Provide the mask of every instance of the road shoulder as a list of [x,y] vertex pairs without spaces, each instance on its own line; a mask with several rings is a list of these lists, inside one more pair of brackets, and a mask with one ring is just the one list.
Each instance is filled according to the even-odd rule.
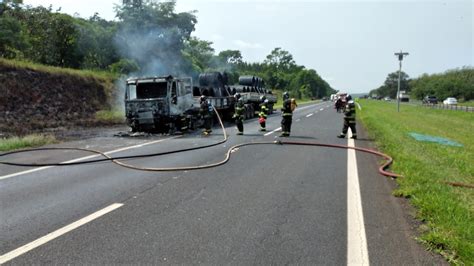
[[[366,229],[370,263],[376,265],[384,264],[387,261],[398,261],[400,265],[411,264],[422,264],[449,265],[441,256],[428,251],[416,239],[420,234],[419,230],[421,223],[415,219],[416,210],[410,204],[408,199],[395,197],[391,194],[397,186],[396,180],[384,176],[378,173],[380,158],[370,154],[359,152],[357,154],[357,161],[358,165],[365,224]],[[356,142],[356,146],[365,148],[376,149],[374,140],[369,138],[366,130],[359,123],[357,126],[359,139]]]

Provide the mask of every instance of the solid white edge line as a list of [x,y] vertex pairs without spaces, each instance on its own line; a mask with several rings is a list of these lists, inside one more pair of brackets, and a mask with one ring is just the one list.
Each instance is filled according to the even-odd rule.
[[114,210],[123,206],[125,204],[119,203],[114,203],[79,220],[63,227],[31,242],[7,253],[0,256],[0,264],[7,262],[46,243],[77,228],[98,218]]
[[[161,142],[166,140],[173,139],[171,138],[164,138],[166,139],[162,139],[145,143],[137,145],[126,147],[121,148],[114,150],[106,152],[103,153],[105,154],[111,154],[127,150],[141,147]],[[0,180],[7,179],[13,177],[31,173],[43,170],[54,167],[56,166],[44,166],[46,167],[41,167],[28,170],[20,172],[9,174],[4,176],[0,176]],[[102,155],[96,154],[98,155],[91,155],[67,161],[61,162],[62,163],[72,163],[89,159],[101,156]]]
[[311,114],[306,115],[307,118],[313,116],[313,113],[309,113]]
[[[348,149],[347,174],[347,248],[347,265],[369,265],[369,261],[365,228],[359,181],[356,156],[355,150],[351,149]],[[354,147],[354,140],[349,138],[348,141],[348,146]],[[349,137],[353,134],[351,133]]]
[[272,131],[265,134],[263,135],[266,136],[271,135],[272,134],[282,129],[281,128],[281,127],[278,128]]

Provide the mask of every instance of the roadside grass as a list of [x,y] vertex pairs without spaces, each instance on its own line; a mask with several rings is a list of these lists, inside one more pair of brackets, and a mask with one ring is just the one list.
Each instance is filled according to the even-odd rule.
[[[368,130],[370,137],[375,138],[378,148],[393,157],[392,171],[403,175],[405,177],[397,179],[399,186],[393,195],[407,197],[417,210],[416,218],[424,222],[421,231],[420,241],[427,245],[428,249],[437,251],[445,257],[449,262],[457,264],[474,265],[474,189],[465,187],[453,187],[444,182],[457,182],[474,185],[474,140],[473,136],[474,126],[474,114],[470,113],[424,108],[420,106],[402,105],[399,114],[395,105],[380,101],[366,100],[358,100],[363,110],[357,110],[359,118]],[[463,147],[446,146],[435,143],[417,141],[407,134],[411,132],[442,137],[461,143]]]
[[97,112],[96,111],[95,117],[96,121],[103,124],[120,124],[125,122],[125,115],[123,110],[117,109],[114,109],[110,110],[101,110]]
[[57,142],[54,136],[50,135],[38,135],[29,135],[22,137],[15,137],[0,139],[0,151],[8,151],[20,149],[25,148],[37,147],[48,144]]
[[56,67],[43,65],[27,61],[13,60],[5,59],[0,57],[0,63],[4,65],[21,69],[24,68],[41,72],[54,73],[62,74],[66,74],[85,77],[99,78],[107,80],[114,80],[118,78],[117,74],[111,72],[95,70],[79,70],[67,68]]
[[463,106],[465,106],[474,107],[474,101],[470,100],[472,101],[460,102],[459,101],[458,105]]

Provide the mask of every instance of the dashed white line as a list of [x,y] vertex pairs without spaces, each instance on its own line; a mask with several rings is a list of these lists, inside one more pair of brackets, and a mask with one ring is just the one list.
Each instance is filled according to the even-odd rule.
[[123,206],[123,203],[115,203],[111,205],[89,215],[77,221],[63,227],[55,231],[33,241],[16,249],[9,252],[5,254],[0,256],[0,265],[11,260],[42,245],[52,240],[73,230],[102,216],[114,210]]
[[311,114],[306,115],[307,118],[313,116],[313,113],[309,113]]
[[[361,200],[359,180],[356,157],[355,150],[351,149],[348,149],[347,174],[347,226],[347,265],[369,265],[369,261],[364,221],[362,205]],[[348,146],[354,146],[354,139],[348,139]]]
[[[167,139],[163,139],[149,142],[137,145],[126,147],[121,148],[114,150],[106,152],[103,153],[105,154],[111,154],[127,150],[141,147],[161,142],[166,140],[173,139],[171,138],[165,138]],[[28,170],[2,176],[0,176],[0,180],[7,179],[13,177],[31,173],[51,168],[54,166],[44,166],[46,167],[41,167]],[[98,155],[91,155],[63,162],[61,163],[72,163],[89,159],[101,156],[101,155],[96,154]]]
[[272,131],[265,134],[263,135],[266,136],[270,135],[276,132],[281,130],[281,127],[278,128]]
[[302,119],[297,119],[296,122],[298,122]]
[[323,111],[324,109],[325,108],[321,108],[320,111]]

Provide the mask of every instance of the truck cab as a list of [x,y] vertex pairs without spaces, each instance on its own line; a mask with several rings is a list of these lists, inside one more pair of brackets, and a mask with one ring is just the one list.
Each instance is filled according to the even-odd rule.
[[166,77],[129,78],[126,82],[125,95],[125,112],[127,123],[131,128],[132,132],[141,131],[156,131],[161,132],[172,131],[178,126],[182,126],[183,116],[193,108],[192,78],[176,78],[171,75]]

